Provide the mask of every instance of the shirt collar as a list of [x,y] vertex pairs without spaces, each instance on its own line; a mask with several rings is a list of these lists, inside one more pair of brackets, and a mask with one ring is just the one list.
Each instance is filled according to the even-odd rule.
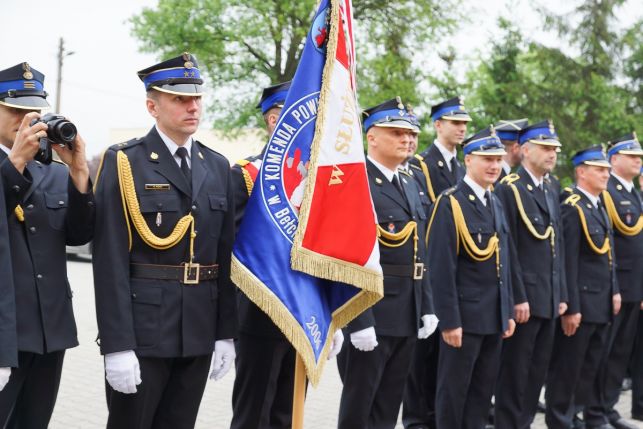
[[371,157],[367,155],[367,157],[389,181],[393,181],[392,180],[395,175],[396,177],[397,171],[395,171],[391,170],[378,162]]
[[[161,131],[157,124],[156,129],[159,135],[166,146],[172,155],[172,156],[176,156],[176,150],[180,147],[173,140]],[[186,141],[182,147],[186,148],[188,155],[189,159],[191,155],[192,137],[191,135]]]
[[473,190],[475,194],[482,203],[486,206],[486,198],[485,194],[488,189],[485,189],[474,181],[467,173],[463,179],[466,184]]
[[531,178],[533,182],[536,187],[540,187],[540,186],[543,182],[544,177],[543,177],[539,179],[527,168],[523,165],[523,167],[527,173],[528,173]]
[[595,208],[599,207],[598,206],[598,197],[591,194],[590,193],[579,186],[577,184],[576,188],[580,191],[586,196],[587,196]]
[[451,165],[450,163],[452,158],[456,157],[458,151],[454,148],[452,152],[451,152],[444,147],[439,141],[440,140],[435,139],[434,144],[438,149],[444,158],[448,168],[449,168],[450,171]]
[[627,191],[628,192],[632,192],[634,185],[632,181],[627,181],[623,178],[619,176],[613,172],[611,172],[612,176],[613,176],[624,186]]
[[9,148],[2,144],[0,144],[0,149],[6,153],[8,155],[9,155],[11,150]]

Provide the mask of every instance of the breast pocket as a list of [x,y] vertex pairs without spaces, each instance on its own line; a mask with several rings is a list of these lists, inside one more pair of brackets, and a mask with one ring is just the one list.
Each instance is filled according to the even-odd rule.
[[491,224],[483,223],[469,223],[468,226],[469,233],[474,241],[478,247],[486,247],[490,238],[495,232],[495,230]]
[[177,215],[180,209],[180,201],[175,195],[169,194],[160,195],[158,194],[142,194],[139,198],[140,211],[144,216],[148,225],[153,232],[159,234],[167,233],[173,229],[178,219]]
[[64,230],[65,220],[68,204],[68,197],[66,193],[59,193],[57,194],[45,194],[45,202],[47,209],[50,226],[54,229],[59,230]]
[[208,227],[211,236],[216,237],[220,236],[224,218],[228,210],[228,202],[226,194],[208,194],[211,219],[207,219]]

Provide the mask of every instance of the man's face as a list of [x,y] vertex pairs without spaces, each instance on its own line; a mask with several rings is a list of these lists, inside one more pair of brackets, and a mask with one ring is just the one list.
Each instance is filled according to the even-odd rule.
[[408,152],[407,156],[410,160],[414,156],[417,150],[418,142],[418,133],[414,132],[410,133],[410,138]]
[[641,156],[622,154],[617,153],[612,156],[610,160],[614,173],[627,180],[632,180],[640,174],[641,167],[642,163]]
[[21,109],[0,105],[0,143],[8,148],[12,148],[18,130],[25,115],[32,110]]
[[439,142],[449,146],[453,146],[461,144],[464,140],[467,128],[467,121],[456,121],[443,119],[439,119],[434,123],[437,133]]
[[582,164],[584,165],[579,166],[577,172],[579,179],[579,185],[590,192],[597,195],[601,192],[607,189],[607,185],[609,178],[610,168],[588,165]]
[[179,136],[186,139],[196,132],[199,124],[202,107],[201,96],[190,96],[171,94],[159,91],[151,97],[147,99],[147,106],[150,113],[156,120],[161,130],[168,134]]
[[405,129],[399,128],[380,127],[374,126],[368,131],[367,136],[369,147],[369,153],[374,159],[383,164],[389,166],[402,164],[408,158],[409,146],[413,131]]
[[546,174],[552,172],[556,165],[557,157],[556,147],[529,143],[530,142],[523,144],[523,154],[525,161],[532,173],[544,176]]
[[504,146],[507,153],[504,158],[508,165],[513,168],[520,164],[521,159],[520,156],[520,145],[516,141],[502,140]]
[[492,185],[498,180],[501,170],[502,156],[498,155],[476,155],[470,154],[465,156],[465,164],[467,168],[467,174],[477,183],[483,187],[487,188]]

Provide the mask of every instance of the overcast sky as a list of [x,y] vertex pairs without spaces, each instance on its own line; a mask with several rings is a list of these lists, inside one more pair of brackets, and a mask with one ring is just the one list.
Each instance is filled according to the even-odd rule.
[[[73,0],[46,1],[42,0],[21,1],[1,0],[3,21],[0,27],[0,70],[25,61],[46,75],[45,88],[49,93],[49,104],[55,105],[57,69],[56,60],[59,37],[64,37],[66,50],[75,52],[64,59],[61,112],[75,122],[87,142],[89,157],[98,154],[109,144],[109,130],[115,128],[150,127],[153,123],[145,108],[144,88],[135,72],[157,62],[157,56],[138,52],[139,42],[131,36],[131,26],[127,21],[131,16],[140,12],[142,8],[156,6],[157,0],[111,0],[107,1]],[[473,58],[478,50],[485,51],[489,40],[494,34],[497,15],[510,13],[521,24],[525,32],[549,44],[557,44],[555,37],[541,33],[535,25],[541,19],[533,13],[529,0],[492,0],[484,2],[474,2],[476,10],[468,15],[473,22],[465,25],[451,41],[467,58]],[[636,1],[630,1],[625,9],[618,11],[620,24],[625,27],[642,15],[641,7],[635,8]],[[546,4],[554,6],[561,12],[572,8],[575,2],[541,0]]]

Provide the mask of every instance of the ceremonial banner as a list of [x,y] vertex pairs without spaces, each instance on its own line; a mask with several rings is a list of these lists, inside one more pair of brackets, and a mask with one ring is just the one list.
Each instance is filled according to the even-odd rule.
[[319,380],[334,332],[379,300],[383,293],[375,214],[368,186],[362,143],[362,135],[355,93],[355,57],[353,45],[351,0],[322,0],[315,15],[301,58],[279,120],[267,146],[258,176],[247,205],[233,251],[232,278],[239,288],[272,319],[294,346],[304,363],[308,377],[314,386]]

